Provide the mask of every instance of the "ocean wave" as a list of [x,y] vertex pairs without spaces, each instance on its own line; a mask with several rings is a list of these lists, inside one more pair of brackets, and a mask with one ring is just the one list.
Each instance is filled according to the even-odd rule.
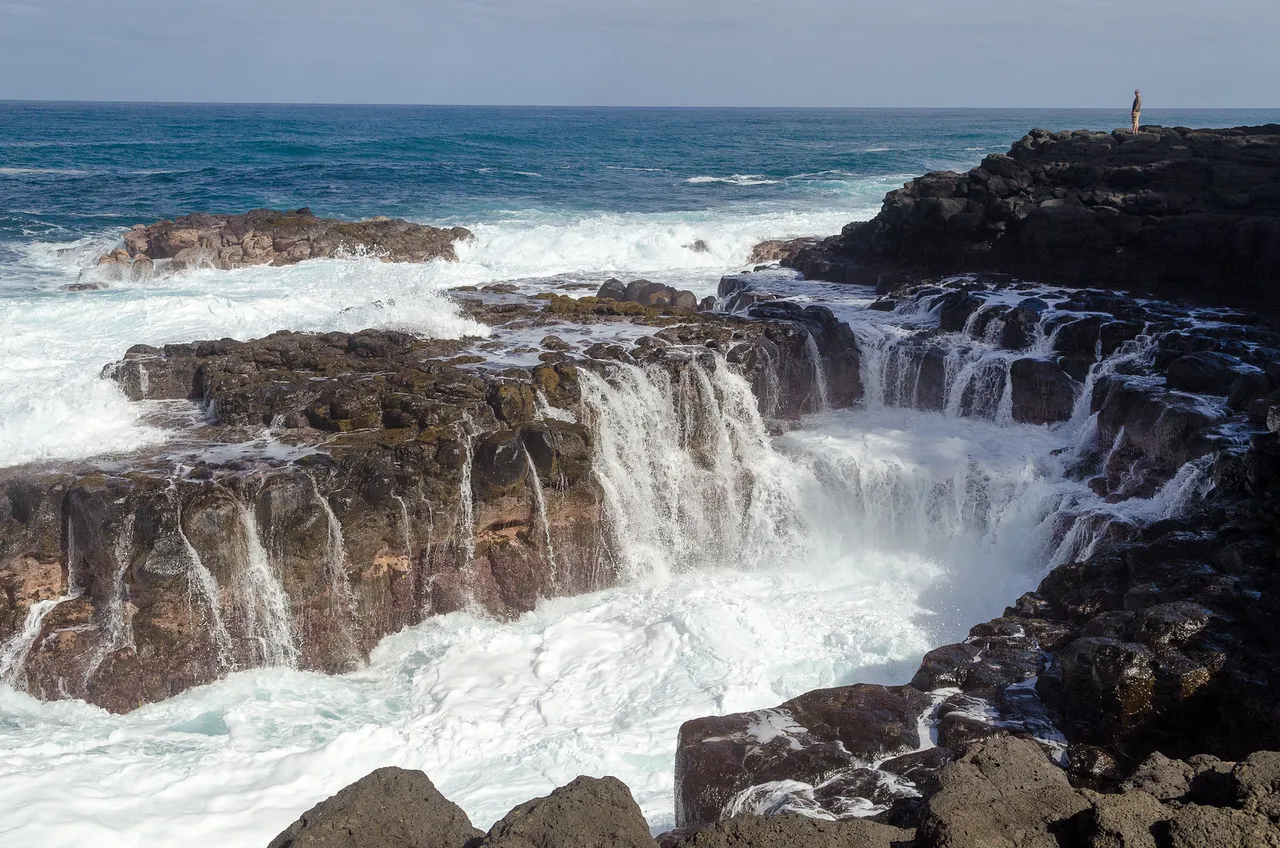
[[21,167],[0,167],[0,175],[7,176],[36,175],[68,175],[70,176],[87,174],[87,171],[81,169],[63,168],[43,168]]
[[741,174],[735,174],[728,177],[704,176],[697,176],[687,179],[686,183],[692,185],[715,184],[725,184],[741,186],[754,186],[778,184],[780,180],[772,179],[760,174],[745,175]]

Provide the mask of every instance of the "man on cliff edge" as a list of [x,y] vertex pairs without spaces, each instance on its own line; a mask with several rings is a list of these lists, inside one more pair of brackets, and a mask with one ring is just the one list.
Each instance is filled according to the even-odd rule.
[[1132,127],[1132,132],[1136,133],[1139,130],[1140,116],[1142,101],[1139,89],[1134,91],[1135,97],[1133,102],[1131,111]]

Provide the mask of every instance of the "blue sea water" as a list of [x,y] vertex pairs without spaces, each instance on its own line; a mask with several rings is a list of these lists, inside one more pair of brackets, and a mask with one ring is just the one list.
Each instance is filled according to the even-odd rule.
[[[323,330],[391,326],[437,336],[485,331],[461,318],[440,290],[510,279],[535,288],[639,275],[710,294],[721,274],[744,264],[753,245],[764,239],[834,233],[848,221],[872,217],[886,192],[928,169],[967,169],[1037,126],[1109,128],[1126,122],[1126,111],[659,109],[93,104],[0,102],[0,412],[0,466],[124,451],[164,438],[98,373],[133,343],[159,344],[211,337],[252,338],[280,329]],[[472,229],[477,239],[459,247],[460,262],[389,266],[372,260],[312,261],[293,268],[197,271],[146,281],[112,280],[93,266],[130,225],[193,212],[240,212],[261,207],[309,207],[319,215],[359,218],[383,214]],[[1151,111],[1148,119],[1174,125],[1220,126],[1280,120],[1280,111]],[[76,282],[106,284],[96,292],[67,290]]]
[[[235,212],[258,206],[311,207],[317,214],[350,217],[384,214],[435,222],[491,222],[530,213],[660,213],[735,210],[859,211],[877,205],[884,190],[929,169],[973,167],[986,153],[1003,150],[1032,127],[1109,129],[1127,123],[1126,110],[625,109],[0,103],[0,239],[79,237],[111,227],[196,211]],[[1148,120],[1169,125],[1222,126],[1280,120],[1280,110],[1149,111]]]

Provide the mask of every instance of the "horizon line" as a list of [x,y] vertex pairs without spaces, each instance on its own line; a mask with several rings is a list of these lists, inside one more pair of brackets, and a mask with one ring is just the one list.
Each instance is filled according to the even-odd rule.
[[[940,111],[1096,111],[1100,112],[1121,111],[1128,112],[1128,105],[1106,106],[979,106],[899,105],[892,106],[824,105],[731,105],[589,104],[448,103],[327,101],[180,100],[141,100],[0,98],[0,105],[23,104],[157,106],[262,106],[436,108],[552,109],[681,110],[774,110],[819,111],[823,110]],[[1280,111],[1280,106],[1150,106],[1145,111]]]

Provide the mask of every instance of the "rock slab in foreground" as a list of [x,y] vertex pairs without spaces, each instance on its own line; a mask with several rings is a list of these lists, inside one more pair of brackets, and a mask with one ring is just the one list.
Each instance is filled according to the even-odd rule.
[[566,786],[558,788],[545,797],[532,800],[516,807],[494,826],[481,844],[485,848],[654,848],[647,823],[626,785],[614,777],[595,778],[580,776]]
[[269,844],[269,848],[460,848],[481,835],[461,808],[446,799],[422,771],[388,767],[376,770],[310,810]]
[[434,259],[456,261],[454,242],[472,239],[472,233],[461,227],[444,229],[381,216],[358,222],[316,217],[308,208],[289,211],[258,209],[239,215],[194,214],[134,227],[124,235],[124,246],[102,256],[98,265],[113,265],[130,270],[133,276],[146,276],[157,262],[167,260],[166,268],[172,271],[192,267],[230,269],[260,265],[288,265],[309,259],[359,254],[394,262],[424,262]]

